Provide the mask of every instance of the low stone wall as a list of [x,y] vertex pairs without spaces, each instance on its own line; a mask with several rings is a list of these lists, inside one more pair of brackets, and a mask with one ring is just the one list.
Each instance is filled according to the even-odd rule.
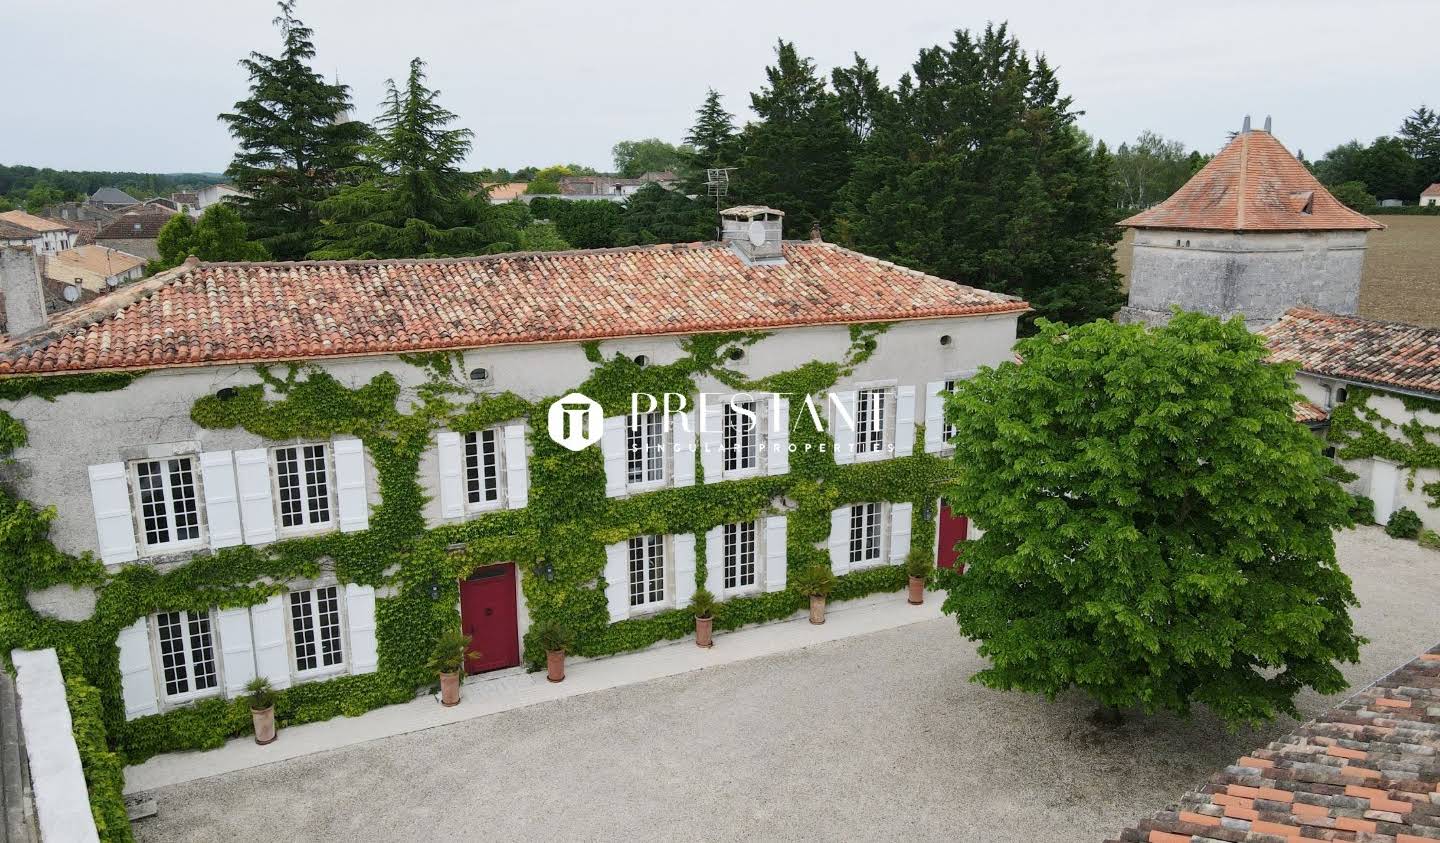
[[55,649],[37,651],[13,650],[12,657],[16,672],[16,688],[20,704],[20,717],[29,764],[37,819],[41,837],[46,843],[87,843],[98,839],[80,756],[75,740],[64,682]]

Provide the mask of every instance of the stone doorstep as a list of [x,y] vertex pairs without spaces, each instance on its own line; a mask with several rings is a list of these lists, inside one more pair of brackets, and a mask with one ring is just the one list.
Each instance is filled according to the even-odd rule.
[[151,790],[464,721],[533,705],[767,656],[940,618],[942,595],[928,591],[923,606],[910,606],[903,590],[830,605],[825,625],[809,625],[807,611],[800,611],[790,618],[717,634],[714,648],[700,649],[688,637],[613,656],[590,659],[567,659],[565,682],[549,684],[543,671],[528,673],[517,667],[467,679],[460,704],[448,709],[437,704],[434,694],[425,693],[410,702],[381,707],[356,717],[343,717],[281,729],[277,741],[262,748],[249,736],[233,739],[215,750],[166,753],[125,769],[125,795],[147,795]]

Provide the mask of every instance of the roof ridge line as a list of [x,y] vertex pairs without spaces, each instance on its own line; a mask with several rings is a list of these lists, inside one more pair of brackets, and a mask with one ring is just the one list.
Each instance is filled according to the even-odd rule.
[[1248,161],[1248,151],[1250,130],[1247,128],[1242,134],[1239,155],[1239,172],[1237,184],[1236,219],[1236,230],[1245,230],[1245,215],[1247,197],[1246,193]]
[[711,240],[673,243],[640,244],[595,248],[575,248],[563,250],[533,250],[504,252],[489,254],[411,258],[357,258],[332,260],[316,259],[289,261],[200,261],[199,267],[245,266],[250,267],[350,266],[357,265],[414,265],[489,262],[520,258],[569,256],[577,254],[607,254],[649,251],[679,251],[689,249],[696,250],[724,246],[724,242]]

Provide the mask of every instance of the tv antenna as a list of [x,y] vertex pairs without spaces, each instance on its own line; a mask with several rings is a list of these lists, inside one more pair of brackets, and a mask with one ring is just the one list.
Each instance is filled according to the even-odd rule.
[[730,184],[730,173],[737,168],[706,168],[706,181],[707,195],[714,197],[717,220],[717,240],[723,238],[718,222],[718,218],[724,197],[728,195]]

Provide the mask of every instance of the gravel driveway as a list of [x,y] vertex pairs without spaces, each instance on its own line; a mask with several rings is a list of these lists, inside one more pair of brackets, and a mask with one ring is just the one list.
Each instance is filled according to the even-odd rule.
[[[1245,751],[1288,731],[1294,723],[1282,720],[1260,730],[1230,734],[1204,710],[1188,721],[1166,716],[1134,719],[1116,731],[1099,730],[1086,721],[1092,705],[1079,694],[1049,703],[1027,695],[992,691],[966,681],[982,664],[949,618],[524,709],[158,790],[159,815],[134,826],[141,841],[533,839],[886,839],[970,841],[1099,840],[1168,803]],[[1440,639],[1440,554],[1388,538],[1376,528],[1341,533],[1340,553],[1363,604],[1355,622],[1371,642],[1346,674],[1356,686],[1372,681]],[[1307,694],[1300,702],[1307,715],[1322,709],[1325,699]]]

